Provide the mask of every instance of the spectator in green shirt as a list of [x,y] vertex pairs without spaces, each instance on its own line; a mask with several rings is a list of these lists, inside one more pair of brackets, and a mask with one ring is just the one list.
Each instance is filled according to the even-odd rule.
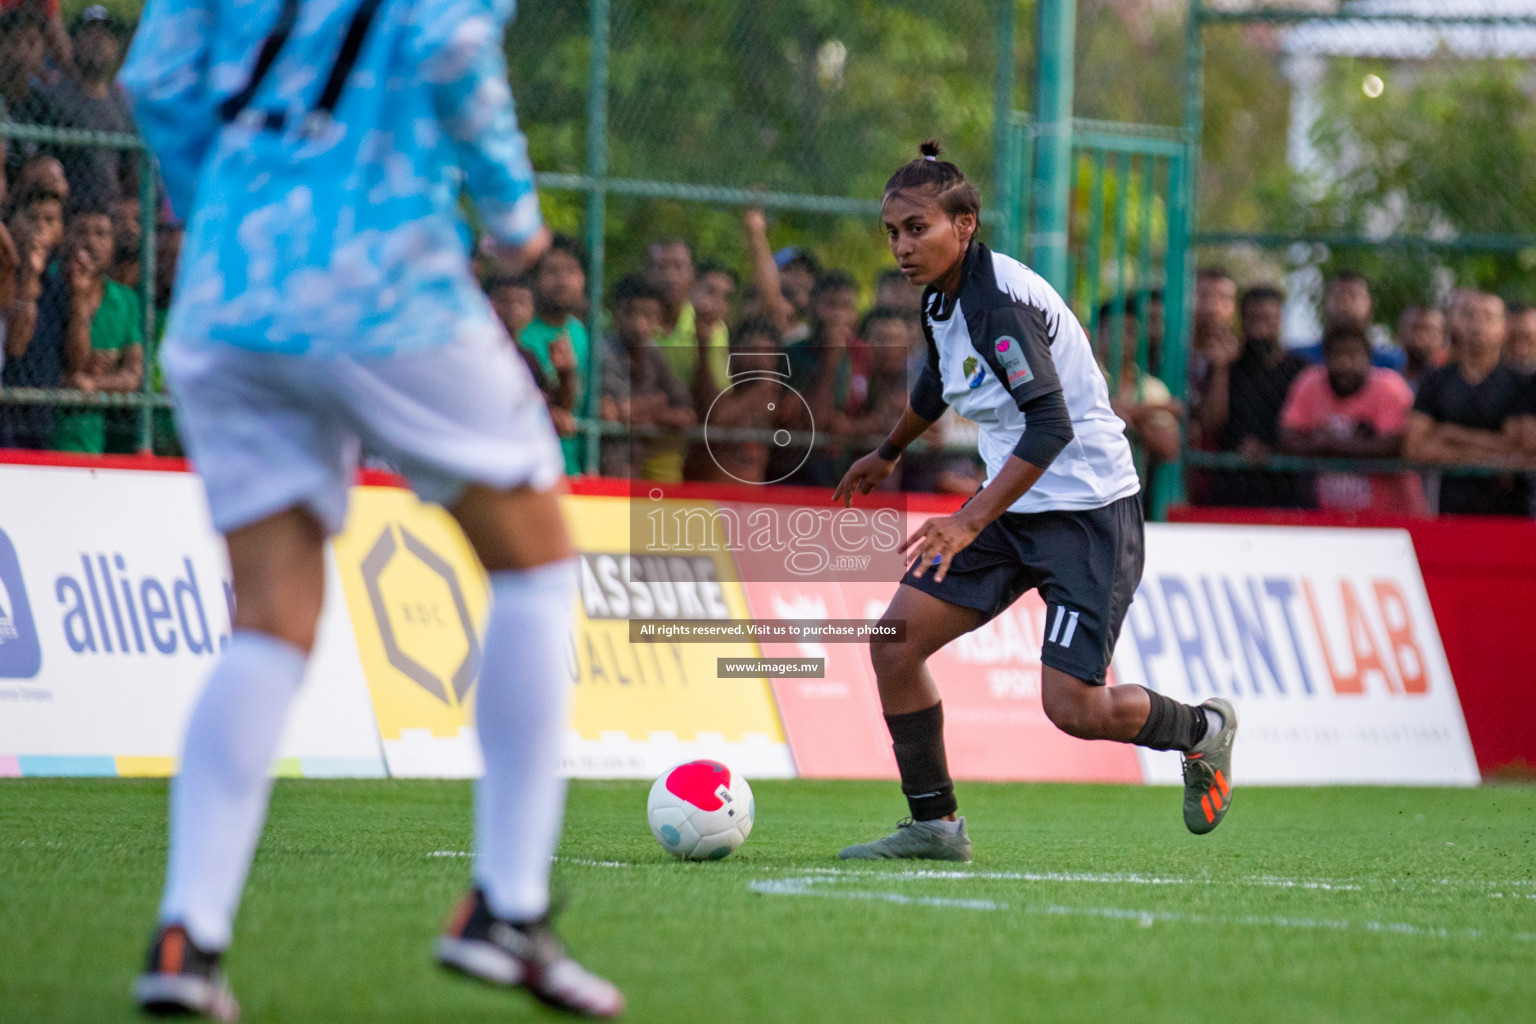
[[583,252],[578,241],[558,234],[533,269],[531,275],[533,315],[518,335],[519,344],[537,359],[547,379],[559,380],[562,367],[575,363],[575,388],[570,392],[568,405],[563,401],[568,396],[549,394],[552,416],[561,435],[567,475],[581,473],[583,445],[580,438],[574,435],[574,416],[585,412],[586,384],[591,378],[591,347],[587,328],[580,318],[585,306],[586,279]]
[[679,238],[666,237],[651,244],[646,278],[663,297],[661,332],[655,343],[676,378],[688,382],[694,379],[701,349],[709,353],[709,366],[715,389],[723,389],[727,382],[726,365],[729,353],[729,335],[724,323],[706,324],[701,332],[693,299],[698,278],[689,245]]
[[[114,255],[114,226],[111,211],[101,206],[83,205],[73,210],[67,224],[63,260],[71,295],[65,337],[65,386],[88,392],[135,392],[141,387],[144,368],[142,309],[136,293],[105,276]],[[60,410],[54,422],[54,449],[62,451],[100,454],[106,450],[106,414],[102,408]]]

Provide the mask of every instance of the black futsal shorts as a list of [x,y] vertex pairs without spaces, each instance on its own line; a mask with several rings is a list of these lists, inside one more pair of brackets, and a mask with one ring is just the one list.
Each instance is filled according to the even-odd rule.
[[1144,529],[1139,495],[1132,495],[1097,509],[1032,513],[1005,513],[982,530],[969,546],[956,555],[943,582],[935,582],[932,567],[920,579],[909,572],[901,582],[954,605],[979,610],[990,621],[1031,589],[1038,589],[1047,606],[1042,663],[1090,683],[1103,684],[1123,621],[1141,578],[1144,561]]

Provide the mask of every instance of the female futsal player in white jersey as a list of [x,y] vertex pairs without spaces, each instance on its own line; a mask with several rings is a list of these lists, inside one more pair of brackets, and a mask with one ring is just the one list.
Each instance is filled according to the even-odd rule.
[[1133,458],[1086,334],[1059,294],[1030,268],[975,241],[981,202],[975,186],[929,142],[887,181],[881,212],[891,250],[907,280],[924,287],[921,313],[928,357],[900,421],[879,450],[854,462],[833,495],[849,503],[889,476],[904,450],[950,407],[977,424],[988,481],[956,514],[929,519],[904,546],[913,561],[884,617],[906,622],[904,641],[871,643],[871,656],[911,818],[886,837],[840,851],[841,858],[970,860],[971,846],[947,770],[940,696],[924,662],[938,649],[995,617],[1031,588],[1038,589],[1047,606],[1041,689],[1044,710],[1053,723],[1071,735],[1181,751],[1185,760],[1184,822],[1192,832],[1207,833],[1219,824],[1231,803],[1230,753],[1238,722],[1233,705],[1217,697],[1193,708],[1136,685],[1105,687],[1106,670],[1143,568],[1143,526]]

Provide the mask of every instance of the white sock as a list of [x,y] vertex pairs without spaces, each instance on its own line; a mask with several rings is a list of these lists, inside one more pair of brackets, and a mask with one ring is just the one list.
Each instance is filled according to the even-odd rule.
[[572,625],[575,563],[566,561],[518,571],[492,573],[493,604],[488,621],[476,703],[476,722],[486,770],[476,789],[476,839],[474,876],[496,915],[520,922],[536,918],[548,911],[548,876],[562,826],[565,786],[559,770],[571,688],[566,658]]
[[166,884],[159,915],[162,924],[181,923],[197,946],[210,951],[227,949],[241,893],[264,821],[271,784],[270,773],[289,708],[303,680],[308,655],[283,640],[255,631],[237,631],[210,677],[189,721],[179,776],[172,782],[170,804],[170,846]]
[[961,825],[960,820],[951,821],[942,819],[932,819],[923,823],[936,828],[948,835],[958,835]]

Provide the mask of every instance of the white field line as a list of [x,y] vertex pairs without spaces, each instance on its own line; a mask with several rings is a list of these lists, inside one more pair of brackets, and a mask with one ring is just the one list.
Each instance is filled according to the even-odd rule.
[[1196,876],[1167,876],[1126,873],[1036,872],[935,870],[885,871],[866,869],[834,868],[813,868],[807,870],[820,874],[910,879],[972,879],[1041,882],[1163,886],[1209,886],[1232,885],[1335,891],[1359,891],[1363,888],[1360,884],[1327,880],[1290,878],[1271,876],[1246,876],[1229,879],[1218,879]]
[[[1425,886],[1503,889],[1536,888],[1536,879],[1489,881],[1455,879],[1367,878],[1350,881],[1316,878],[1255,875],[1220,878],[1205,876],[1173,876],[1133,873],[1035,872],[946,870],[926,869],[899,871],[837,867],[813,867],[809,868],[766,868],[805,874],[883,878],[902,880],[945,880],[968,879],[1054,883],[1160,886],[1259,887],[1338,892],[1359,892],[1368,889]],[[631,862],[555,856],[554,862],[575,866],[610,869],[664,867],[668,862]],[[470,851],[438,850],[426,854],[430,858],[472,858]],[[1490,891],[1489,898],[1536,899],[1536,893]]]
[[[1067,906],[1052,904],[1031,904],[1018,908],[1022,913],[1055,916],[1074,916],[1134,921],[1143,928],[1162,923],[1205,925],[1231,925],[1314,930],[1353,931],[1456,940],[1474,940],[1488,937],[1524,942],[1536,942],[1536,933],[1520,932],[1490,936],[1480,929],[1451,929],[1398,922],[1259,915],[1225,916],[1115,907]],[[920,905],[984,911],[1005,910],[1010,905],[987,900],[965,900],[913,897],[899,893],[857,889],[828,888],[827,883],[840,883],[840,876],[824,874],[749,882],[749,889],[762,894],[884,901],[905,905]],[[968,872],[936,872],[937,877],[953,876],[974,877]],[[890,879],[917,876],[925,873],[890,873]]]

